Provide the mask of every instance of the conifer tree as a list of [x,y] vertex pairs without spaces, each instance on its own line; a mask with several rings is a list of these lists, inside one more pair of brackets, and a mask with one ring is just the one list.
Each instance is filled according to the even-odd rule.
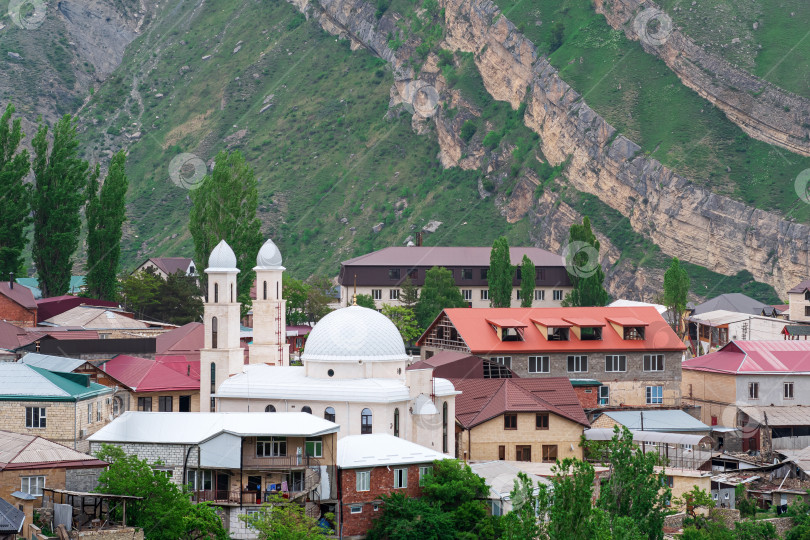
[[534,264],[528,256],[524,254],[521,266],[521,307],[532,307],[534,291],[536,283],[536,269]]
[[25,227],[30,224],[30,188],[23,182],[30,168],[28,150],[18,148],[23,137],[20,119],[10,120],[15,110],[10,103],[0,119],[0,202],[0,279],[7,279],[10,272],[19,274],[23,266],[22,253],[27,243]]
[[92,297],[108,300],[116,300],[119,287],[117,275],[119,269],[120,249],[123,223],[125,219],[125,201],[128,185],[128,180],[125,173],[126,155],[124,151],[119,151],[112,159],[106,179],[102,187],[98,191],[98,166],[91,176],[88,188],[88,205],[86,211],[86,218],[88,227],[87,270],[86,281],[88,293]]
[[250,306],[250,291],[255,279],[254,268],[257,254],[262,244],[261,224],[257,216],[258,199],[257,184],[253,171],[239,151],[231,153],[222,150],[216,157],[213,173],[204,178],[199,188],[191,192],[193,206],[190,213],[189,228],[195,247],[195,256],[199,264],[206,264],[213,248],[223,239],[230,245],[237,257],[237,266],[240,271],[237,279],[238,297],[245,312]]
[[68,292],[73,268],[73,256],[78,246],[81,229],[81,209],[85,202],[89,167],[87,162],[79,158],[78,152],[79,144],[74,120],[70,115],[66,115],[53,126],[53,140],[49,154],[47,137],[49,128],[41,122],[32,143],[35,155],[33,166],[35,181],[31,207],[34,219],[33,259],[36,265],[43,297],[63,295]]
[[565,307],[576,306],[582,307],[605,306],[608,302],[609,296],[603,285],[605,275],[599,263],[599,255],[600,243],[592,231],[589,218],[585,216],[582,225],[575,223],[570,226],[568,250],[565,263],[569,278],[573,286],[573,290],[567,294],[562,303]]
[[414,311],[419,298],[419,291],[417,286],[413,282],[409,276],[406,277],[401,284],[401,288],[400,301],[403,306]]
[[508,242],[505,237],[500,237],[494,241],[491,251],[490,258],[490,265],[487,276],[490,303],[491,307],[510,307],[513,287],[513,280],[512,278],[513,268],[511,264],[510,253]]

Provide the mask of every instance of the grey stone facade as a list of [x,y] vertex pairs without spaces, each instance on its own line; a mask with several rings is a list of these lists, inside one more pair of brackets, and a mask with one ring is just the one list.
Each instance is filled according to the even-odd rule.
[[[140,444],[127,443],[114,445],[122,448],[127,455],[134,455],[157,468],[171,470],[171,480],[180,486],[184,483],[183,470],[185,463],[187,469],[197,468],[198,458],[198,447],[194,445],[147,443]],[[101,443],[91,442],[91,455],[101,449]],[[187,452],[189,457],[186,462]]]

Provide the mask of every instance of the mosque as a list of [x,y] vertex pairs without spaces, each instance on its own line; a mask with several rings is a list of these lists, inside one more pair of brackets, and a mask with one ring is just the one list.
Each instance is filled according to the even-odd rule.
[[304,412],[321,416],[340,425],[339,436],[387,433],[454,456],[455,395],[459,394],[449,380],[433,377],[432,369],[408,369],[410,361],[399,331],[388,318],[374,310],[354,305],[336,310],[319,321],[309,335],[302,358],[303,366],[290,366],[285,339],[285,301],[282,296],[282,255],[271,239],[258,252],[256,268],[257,297],[253,302],[253,342],[249,346],[248,360],[240,344],[240,304],[236,300],[236,256],[224,239],[212,251],[206,273],[208,277],[208,295],[204,308],[205,344],[201,354],[201,408],[213,411],[249,412]]

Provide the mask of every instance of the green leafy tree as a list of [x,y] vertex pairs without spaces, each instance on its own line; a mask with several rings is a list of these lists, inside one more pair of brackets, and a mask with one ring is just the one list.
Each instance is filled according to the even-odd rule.
[[135,456],[126,454],[120,447],[105,444],[95,456],[111,465],[101,473],[96,492],[141,497],[143,500],[131,501],[127,504],[127,523],[144,529],[146,537],[152,540],[196,540],[204,538],[225,540],[229,537],[214,509],[206,504],[192,504],[187,494],[169,479],[166,475],[153,471],[149,463]]
[[286,301],[286,320],[289,325],[298,325],[306,323],[308,320],[305,310],[307,297],[309,286],[302,281],[295,278],[284,273],[282,277],[282,293],[283,297]]
[[514,270],[511,263],[509,246],[506,237],[500,237],[494,241],[490,255],[490,266],[487,273],[487,277],[490,303],[491,307],[511,307],[511,298],[513,287],[513,280],[512,275]]
[[128,187],[128,180],[125,172],[126,156],[125,151],[120,151],[112,157],[106,179],[99,193],[98,186],[98,166],[91,176],[88,186],[88,198],[86,217],[88,227],[87,248],[87,271],[86,276],[87,294],[91,297],[107,300],[117,300],[119,285],[117,277],[119,267],[122,227],[125,220],[125,199]]
[[313,276],[308,281],[307,298],[305,304],[305,310],[310,321],[317,322],[333,310],[328,305],[336,300],[333,295],[334,286],[330,279],[324,276]]
[[571,458],[567,458],[553,466],[552,470],[555,475],[552,481],[554,502],[549,511],[549,534],[551,538],[587,538],[590,528],[591,501],[595,475],[593,467],[587,462]]
[[451,514],[443,512],[439,505],[429,502],[426,498],[419,499],[410,497],[401,493],[394,493],[389,496],[382,496],[383,506],[379,516],[373,522],[366,536],[367,540],[443,540],[455,537],[456,532]]
[[[304,506],[285,499],[278,495],[273,495],[261,508],[265,511],[252,515],[244,515],[239,518],[257,531],[260,540],[312,540],[320,538],[329,538],[333,531],[320,525],[317,519],[307,515]],[[327,514],[327,520],[331,520],[333,516]]]
[[745,484],[739,484],[735,486],[735,507],[739,510],[742,517],[751,518],[755,517],[757,510],[757,506],[756,501],[749,496]]
[[75,124],[70,115],[66,115],[53,127],[53,141],[49,154],[47,137],[49,128],[41,122],[32,143],[35,156],[32,167],[35,177],[31,208],[33,212],[34,234],[32,249],[43,297],[58,296],[68,292],[73,268],[73,255],[78,246],[81,229],[81,209],[85,202],[89,168],[88,163],[78,157],[79,147]]
[[510,500],[512,504],[512,511],[503,517],[501,525],[503,532],[501,538],[505,540],[520,540],[540,538],[545,532],[545,523],[550,504],[548,490],[545,484],[540,484],[536,487],[530,478],[523,472],[519,472],[514,484],[514,488],[510,493]]
[[243,316],[251,306],[250,290],[255,280],[254,268],[258,251],[262,244],[261,223],[257,216],[258,199],[257,184],[253,171],[239,151],[231,153],[223,151],[216,155],[213,172],[202,180],[198,189],[191,192],[193,204],[189,218],[189,229],[194,242],[196,261],[207,261],[212,250],[223,239],[230,245],[237,257],[237,266],[240,271],[237,280],[238,298],[242,304]]
[[604,273],[599,262],[599,254],[600,244],[592,231],[589,218],[585,217],[582,225],[575,223],[569,229],[569,243],[566,252],[566,269],[574,289],[568,293],[562,303],[564,307],[578,306],[582,307],[603,306],[609,302],[609,296],[603,285],[605,277]]
[[657,453],[640,452],[634,442],[632,434],[627,428],[620,430],[617,425],[614,429],[614,435],[607,446],[610,470],[607,482],[601,488],[598,506],[610,515],[611,519],[624,517],[632,519],[649,540],[660,540],[663,536],[663,528],[664,518],[667,512],[667,502],[671,497],[671,490],[666,485],[666,474],[661,470],[656,472],[655,467],[660,465]]
[[775,527],[772,523],[763,521],[744,521],[735,523],[735,535],[737,540],[774,540],[779,538]]
[[521,307],[532,307],[534,291],[536,283],[536,269],[534,263],[530,260],[528,256],[524,254],[521,265]]
[[121,299],[125,307],[134,313],[140,318],[149,319],[176,324],[183,324],[200,320],[203,313],[202,291],[199,287],[195,278],[187,275],[180,271],[170,275],[165,279],[155,273],[154,269],[150,268],[126,277],[121,282]]
[[663,303],[668,309],[670,324],[679,336],[683,337],[685,330],[683,322],[683,315],[686,307],[690,285],[690,280],[686,271],[681,265],[679,258],[673,258],[670,266],[664,276],[663,291]]
[[24,181],[30,167],[28,151],[19,147],[23,137],[20,119],[10,120],[16,109],[9,103],[0,120],[0,192],[2,196],[0,200],[0,243],[0,279],[7,279],[10,272],[20,275],[23,268],[23,252],[27,243],[25,228],[31,223],[30,212],[31,205],[30,188]]
[[444,308],[467,307],[467,303],[456,285],[450,270],[442,267],[433,267],[426,272],[425,281],[416,308],[416,316],[419,327],[427,328]]
[[354,300],[358,306],[365,307],[371,309],[375,309],[376,311],[376,306],[375,302],[373,298],[370,294],[359,294],[354,297]]
[[121,287],[121,298],[124,306],[135,314],[139,318],[145,318],[149,316],[153,313],[160,301],[159,294],[162,282],[162,278],[156,274],[153,268],[149,267],[147,270],[137,272],[126,277],[122,280]]
[[677,498],[672,502],[676,506],[683,506],[688,517],[684,522],[685,524],[689,523],[693,524],[698,528],[704,528],[708,520],[705,514],[698,511],[701,509],[709,510],[715,507],[714,501],[710,494],[694,485],[693,489],[683,494],[681,498]]
[[405,307],[415,312],[419,297],[419,290],[408,275],[406,277],[401,284],[400,303]]
[[409,308],[402,306],[395,306],[387,304],[383,304],[381,312],[392,321],[399,331],[403,339],[407,343],[413,343],[422,333],[418,326],[414,312]]

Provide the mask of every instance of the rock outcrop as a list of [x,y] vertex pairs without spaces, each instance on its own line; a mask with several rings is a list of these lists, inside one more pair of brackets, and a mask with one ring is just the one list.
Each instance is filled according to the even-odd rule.
[[[671,24],[671,19],[649,0],[593,0],[597,12],[603,15],[612,28],[623,31],[628,38],[640,42],[644,50],[661,58],[683,83],[723,111],[727,117],[753,138],[782,147],[803,156],[810,156],[810,100],[792,93],[734,66],[722,58],[707,52]],[[649,37],[644,23],[648,21],[659,24],[660,36]]]
[[[665,253],[729,276],[748,269],[757,281],[771,284],[780,293],[807,277],[809,226],[786,221],[776,214],[751,207],[695,186],[653,159],[641,155],[640,147],[620,134],[582,100],[581,96],[562,80],[545,57],[537,57],[535,48],[490,0],[440,0],[445,13],[446,48],[475,53],[475,61],[489,94],[516,107],[526,100],[525,124],[541,136],[542,151],[554,166],[570,158],[567,176],[572,187],[594,195],[627,217],[634,229],[654,241]],[[398,80],[414,76],[405,67],[409,52],[389,49],[386,37],[396,21],[389,14],[376,21],[373,7],[361,0],[321,0],[310,5],[306,0],[290,0],[302,10],[318,18],[325,30],[349,38],[393,64]],[[555,200],[553,204],[541,197],[533,210],[532,222],[539,228],[532,233],[537,243],[553,249],[562,245],[577,212]],[[619,283],[608,278],[611,292],[617,296],[632,289],[645,290],[648,278],[660,283],[661,276],[642,271]],[[440,144],[458,145],[458,134],[448,133],[446,128],[457,124],[437,117]],[[444,166],[458,164],[459,151],[442,148]],[[511,204],[507,209],[525,211],[525,205]],[[518,190],[514,196],[526,197],[531,190]],[[618,260],[618,254],[607,255],[605,263]],[[603,236],[603,245],[616,251]]]

